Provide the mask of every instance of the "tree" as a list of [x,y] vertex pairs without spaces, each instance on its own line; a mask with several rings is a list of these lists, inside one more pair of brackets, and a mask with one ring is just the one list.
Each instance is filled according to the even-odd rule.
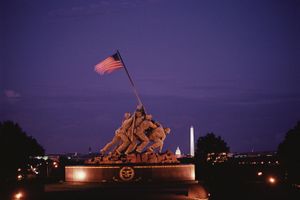
[[207,133],[207,135],[198,138],[197,142],[196,153],[196,158],[197,162],[204,163],[206,163],[208,153],[216,153],[214,154],[225,152],[229,152],[230,148],[228,147],[226,142],[219,136],[218,137],[213,133]]
[[300,149],[300,121],[298,121],[297,125],[292,129],[287,132],[284,139],[282,143],[279,144],[277,153],[281,163],[282,163],[283,167],[285,167],[290,176],[288,177],[300,178],[300,173],[298,172],[300,167],[300,155],[299,157]]
[[4,121],[2,124],[0,121],[0,141],[1,163],[0,178],[9,176],[13,174],[16,170],[18,168],[24,165],[28,160],[30,156],[44,155],[45,150],[33,137],[29,136],[22,130],[18,124],[11,121]]

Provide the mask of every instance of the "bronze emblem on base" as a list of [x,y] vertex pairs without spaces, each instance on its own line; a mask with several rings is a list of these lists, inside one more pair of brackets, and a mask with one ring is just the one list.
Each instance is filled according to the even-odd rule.
[[132,180],[135,174],[134,169],[131,167],[125,167],[121,168],[121,169],[119,173],[120,178],[124,181],[128,181]]

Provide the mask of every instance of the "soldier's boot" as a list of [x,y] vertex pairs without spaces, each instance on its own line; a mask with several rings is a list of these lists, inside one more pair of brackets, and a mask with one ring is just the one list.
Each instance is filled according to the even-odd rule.
[[142,150],[136,149],[135,152],[141,154],[142,152]]
[[133,142],[127,147],[127,151],[126,149],[125,154],[135,153],[135,151],[134,151],[137,145],[135,142]]
[[104,156],[105,152],[102,148],[99,153],[101,155],[99,156]]

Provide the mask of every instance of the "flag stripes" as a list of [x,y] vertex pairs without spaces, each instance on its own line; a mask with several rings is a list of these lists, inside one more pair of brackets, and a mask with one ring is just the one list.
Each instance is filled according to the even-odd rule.
[[102,75],[106,73],[110,73],[116,70],[120,69],[124,67],[117,54],[113,54],[115,55],[110,56],[96,65],[95,67],[95,71],[100,74]]

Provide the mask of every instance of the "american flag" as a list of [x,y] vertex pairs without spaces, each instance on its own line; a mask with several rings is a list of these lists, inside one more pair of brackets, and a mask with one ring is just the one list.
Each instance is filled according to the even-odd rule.
[[116,70],[124,67],[120,59],[118,54],[117,53],[111,56],[110,56],[96,65],[95,67],[95,71],[100,74],[102,75],[106,73],[110,73]]

